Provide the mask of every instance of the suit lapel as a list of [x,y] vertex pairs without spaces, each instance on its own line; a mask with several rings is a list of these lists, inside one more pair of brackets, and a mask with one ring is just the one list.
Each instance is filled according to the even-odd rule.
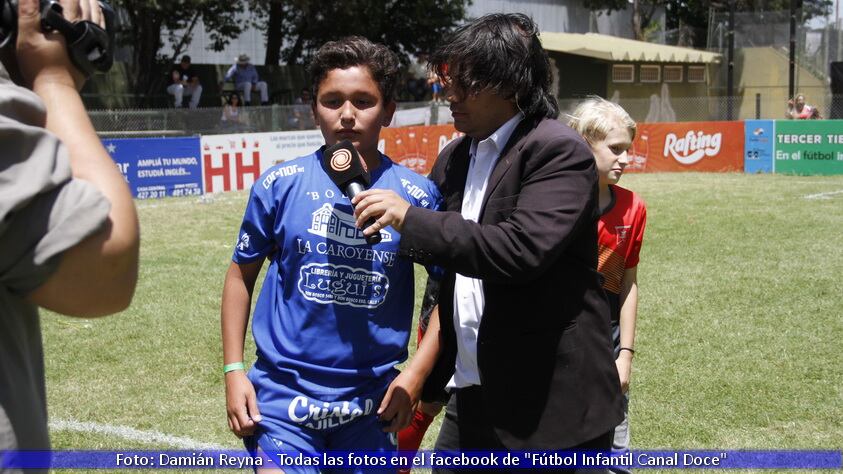
[[445,189],[439,189],[445,200],[445,210],[450,211],[461,212],[464,193],[470,161],[469,153],[471,141],[470,137],[464,136],[461,142],[455,147],[445,170]]
[[480,216],[481,220],[487,204],[488,200],[519,153],[522,139],[527,133],[531,129],[530,124],[531,121],[525,118],[521,121],[513,132],[499,158],[495,164],[489,179],[483,199]]

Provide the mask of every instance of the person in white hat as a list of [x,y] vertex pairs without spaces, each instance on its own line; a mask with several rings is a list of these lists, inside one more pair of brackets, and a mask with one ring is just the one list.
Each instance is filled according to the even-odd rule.
[[253,88],[259,91],[261,99],[261,105],[267,105],[269,101],[267,83],[260,80],[258,73],[254,65],[250,61],[250,57],[246,54],[240,54],[237,58],[235,64],[229,69],[224,78],[223,83],[233,79],[236,89],[242,93],[245,105],[249,105],[251,100],[251,94]]

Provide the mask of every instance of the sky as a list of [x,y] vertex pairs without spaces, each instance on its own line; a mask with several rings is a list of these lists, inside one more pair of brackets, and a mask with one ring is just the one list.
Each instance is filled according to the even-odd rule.
[[[843,0],[834,0],[834,5],[831,10],[828,21],[833,24],[836,20],[835,14],[837,14],[837,21],[843,20]],[[827,20],[824,16],[823,18],[818,18],[812,19],[809,23],[810,27],[815,28],[821,28],[826,26]]]

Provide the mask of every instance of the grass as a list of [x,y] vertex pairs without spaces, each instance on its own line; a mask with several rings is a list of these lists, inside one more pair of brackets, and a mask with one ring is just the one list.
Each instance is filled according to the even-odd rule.
[[[648,204],[648,223],[639,270],[641,298],[630,408],[633,448],[790,449],[840,449],[843,438],[843,366],[839,348],[843,335],[843,193],[823,199],[805,199],[805,195],[843,190],[843,177],[807,177],[728,174],[644,174],[625,176],[622,184],[640,193]],[[226,425],[219,325],[219,305],[222,283],[246,200],[243,192],[220,195],[204,201],[187,198],[138,202],[142,228],[141,277],[132,307],[118,316],[87,321],[45,314],[43,321],[50,419],[88,421],[153,431],[232,448],[241,446]],[[151,444],[92,433],[52,431],[55,449],[89,449],[170,448],[165,444]],[[426,436],[423,447],[432,448],[439,419]],[[421,295],[424,273],[417,272],[417,300]],[[255,349],[247,336],[247,361]]]

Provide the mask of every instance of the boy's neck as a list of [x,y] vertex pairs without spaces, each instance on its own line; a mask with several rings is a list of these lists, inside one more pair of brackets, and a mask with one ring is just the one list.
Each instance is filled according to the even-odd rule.
[[609,184],[602,184],[602,182],[599,186],[599,191],[598,206],[601,214],[605,211],[612,201],[612,195]]
[[380,166],[381,160],[380,154],[376,148],[375,150],[366,152],[360,151],[359,152],[367,171],[371,173],[372,171],[376,169]]

